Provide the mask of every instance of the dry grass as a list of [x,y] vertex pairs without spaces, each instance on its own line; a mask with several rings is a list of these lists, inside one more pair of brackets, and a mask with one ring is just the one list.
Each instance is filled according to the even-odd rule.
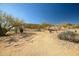
[[65,40],[76,43],[79,43],[79,34],[76,33],[72,31],[65,31],[63,32],[62,32],[58,34],[58,38],[62,40]]

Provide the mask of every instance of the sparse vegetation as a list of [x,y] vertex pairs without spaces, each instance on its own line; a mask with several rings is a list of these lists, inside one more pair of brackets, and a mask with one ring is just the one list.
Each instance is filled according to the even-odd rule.
[[69,31],[65,31],[67,32],[61,32],[58,36],[59,39],[64,40],[71,41],[72,42],[79,43],[79,34],[74,33],[76,32]]

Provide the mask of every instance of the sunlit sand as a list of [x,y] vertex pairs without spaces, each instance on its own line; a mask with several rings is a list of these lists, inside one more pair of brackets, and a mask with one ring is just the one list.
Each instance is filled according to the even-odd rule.
[[52,33],[49,33],[48,31],[44,31],[44,32],[34,32],[35,34],[32,35],[28,37],[25,37],[25,38],[19,38],[20,36],[18,36],[19,34],[17,34],[17,35],[16,34],[14,35],[15,38],[15,35],[16,35],[16,39],[18,39],[19,38],[19,40],[17,42],[13,42],[9,44],[6,42],[5,41],[0,41],[0,55],[11,55],[12,56],[13,55],[13,56],[16,56],[16,55],[22,55],[23,56],[23,55],[26,56],[29,55],[29,56],[46,56],[46,55],[53,56],[53,55],[56,55],[57,56],[57,55],[71,55],[72,56],[72,55],[79,55],[79,51],[78,50],[79,50],[79,44],[67,41],[69,41],[59,40],[58,37],[57,37],[58,33],[60,33],[61,31],[58,31],[56,32],[56,31],[54,31]]

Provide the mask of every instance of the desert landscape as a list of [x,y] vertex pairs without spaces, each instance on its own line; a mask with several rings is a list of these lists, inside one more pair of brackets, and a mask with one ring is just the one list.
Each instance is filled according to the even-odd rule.
[[79,56],[79,25],[79,4],[51,4],[53,3],[49,4],[29,4],[31,3],[27,4],[26,3],[24,4],[0,4],[0,56]]
[[[10,37],[11,36],[7,37],[9,36],[5,37],[1,37],[0,39],[6,39],[2,41],[0,41],[0,55],[3,56],[7,56],[5,55],[12,56],[39,56],[37,55],[42,56],[53,56],[51,55],[57,56],[62,55],[66,56],[70,55],[68,56],[72,55],[70,56],[75,55],[79,55],[79,50],[78,52],[79,46],[79,44],[77,43],[75,43],[63,40],[61,40],[56,36],[62,31],[56,31],[58,32],[54,31],[51,33],[47,32],[49,31],[39,32],[34,32],[34,31],[30,33],[26,33],[30,35],[26,35],[25,38],[23,35],[19,34],[15,34]],[[16,41],[11,41],[11,42],[10,44],[8,40],[11,39],[18,40]],[[79,30],[78,28],[77,31]]]

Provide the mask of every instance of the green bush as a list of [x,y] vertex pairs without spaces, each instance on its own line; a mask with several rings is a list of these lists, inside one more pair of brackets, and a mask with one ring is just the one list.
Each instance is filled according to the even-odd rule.
[[6,32],[9,31],[5,28],[0,28],[0,36],[2,36],[6,35]]
[[79,43],[79,35],[74,32],[70,31],[65,31],[67,32],[63,32],[59,33],[58,38],[62,40],[65,40],[70,41],[75,43]]

